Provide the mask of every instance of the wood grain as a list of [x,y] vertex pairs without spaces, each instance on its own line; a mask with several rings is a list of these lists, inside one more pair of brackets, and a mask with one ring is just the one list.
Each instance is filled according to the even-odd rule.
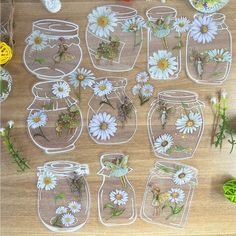
[[[16,44],[14,52],[14,57],[7,67],[13,77],[14,83],[13,91],[7,101],[1,105],[1,124],[11,119],[15,121],[14,138],[17,147],[30,162],[31,169],[23,174],[17,173],[15,167],[6,151],[5,147],[2,147],[1,170],[1,236],[41,236],[58,235],[47,230],[40,221],[37,214],[36,167],[50,160],[71,160],[89,164],[91,171],[88,181],[91,189],[92,199],[91,213],[88,222],[82,230],[73,235],[93,236],[106,235],[116,236],[125,235],[133,236],[154,235],[236,235],[236,205],[231,203],[223,197],[222,188],[224,181],[232,177],[236,178],[236,149],[233,154],[229,155],[229,146],[226,142],[221,151],[211,147],[210,143],[213,118],[211,109],[208,103],[208,97],[215,94],[222,87],[198,85],[188,79],[183,68],[179,80],[168,82],[153,82],[157,91],[168,89],[188,89],[199,93],[200,99],[206,103],[205,114],[205,131],[201,142],[194,158],[183,162],[199,169],[199,183],[194,196],[187,226],[182,230],[174,229],[148,224],[138,218],[134,224],[127,227],[109,228],[104,227],[98,220],[97,207],[97,192],[102,180],[96,174],[99,169],[99,156],[105,152],[122,151],[130,155],[130,164],[134,170],[129,174],[129,178],[136,190],[137,196],[137,207],[139,212],[144,188],[149,169],[157,159],[152,152],[148,140],[146,122],[149,105],[139,107],[138,100],[134,101],[138,109],[138,129],[134,138],[130,143],[118,146],[98,146],[89,137],[85,126],[74,151],[64,154],[47,156],[33,144],[28,135],[26,127],[27,107],[33,99],[31,88],[37,81],[35,77],[26,70],[22,61],[22,55],[25,44],[24,40],[31,31],[32,21],[45,18],[55,18],[72,21],[80,25],[81,45],[85,56],[81,66],[92,68],[85,44],[85,27],[87,22],[86,17],[92,8],[98,5],[107,4],[109,1],[62,0],[62,9],[58,14],[52,15],[47,12],[38,1],[29,1],[17,0],[15,10],[15,38]],[[221,86],[226,88],[230,97],[230,111],[236,127],[236,63],[234,62],[228,81]],[[135,74],[146,68],[146,34],[145,42],[134,70],[126,73],[117,73],[117,75],[127,77],[129,83],[127,91],[131,97],[130,89],[135,84]],[[221,11],[227,15],[227,22],[235,41],[236,37],[236,1],[232,1]],[[167,0],[169,5],[177,8],[179,15],[184,15],[191,18],[195,12],[187,1],[179,0]],[[131,5],[138,9],[139,13],[145,17],[145,10],[153,6],[159,5],[159,0],[147,2],[143,0],[135,0]],[[81,108],[85,118],[88,107],[87,103],[91,94],[87,89],[82,95]],[[110,74],[93,69],[94,73],[98,77]],[[235,59],[236,51],[234,46],[233,56]]]

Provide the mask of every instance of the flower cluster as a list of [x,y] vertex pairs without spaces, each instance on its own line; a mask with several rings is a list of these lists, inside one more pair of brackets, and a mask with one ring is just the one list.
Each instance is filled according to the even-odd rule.
[[132,93],[135,97],[137,94],[140,100],[140,105],[142,105],[149,101],[149,100],[152,96],[154,91],[154,87],[150,84],[148,83],[149,79],[149,74],[145,71],[141,72],[136,75],[136,80],[138,84],[135,85],[132,89]]

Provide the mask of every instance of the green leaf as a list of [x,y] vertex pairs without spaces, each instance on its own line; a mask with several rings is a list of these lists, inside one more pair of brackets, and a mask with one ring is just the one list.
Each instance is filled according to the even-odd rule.
[[3,93],[8,93],[9,92],[8,89],[8,82],[5,80],[0,79],[0,91],[1,97]]
[[178,214],[183,210],[184,206],[183,204],[181,207],[178,207],[174,208],[173,213],[174,214]]
[[115,211],[112,213],[112,216],[118,216],[122,215],[125,210],[126,209],[123,209]]
[[106,203],[108,204],[105,204],[104,208],[106,209],[107,208],[114,209],[116,207],[110,203]]
[[65,198],[65,194],[66,193],[62,192],[56,195],[55,195],[54,199],[56,203],[57,200],[61,200]]
[[35,58],[35,62],[39,63],[40,64],[46,63],[44,62],[47,61],[43,58]]

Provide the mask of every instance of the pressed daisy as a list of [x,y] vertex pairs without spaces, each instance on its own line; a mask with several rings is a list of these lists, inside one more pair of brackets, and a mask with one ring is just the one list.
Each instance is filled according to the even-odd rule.
[[140,91],[142,96],[147,97],[145,98],[150,98],[153,94],[154,89],[152,85],[150,84],[146,84],[144,85],[143,85]]
[[91,86],[95,83],[94,82],[95,77],[91,70],[88,70],[84,68],[78,68],[77,70],[70,75],[69,83],[76,88],[79,86],[80,86],[85,89],[87,87],[93,87]]
[[35,129],[39,127],[45,126],[47,122],[48,118],[46,114],[42,111],[37,111],[29,115],[27,120],[28,124],[29,127]]
[[148,72],[144,71],[141,72],[136,75],[136,81],[139,83],[144,83],[148,82],[149,78],[149,76]]
[[13,128],[14,124],[14,121],[10,120],[7,122],[7,124],[10,129]]
[[70,92],[70,88],[68,84],[69,83],[67,83],[63,81],[62,82],[58,82],[54,84],[53,84],[52,88],[52,92],[55,96],[59,98],[63,98],[68,97]]
[[169,195],[169,201],[172,203],[177,203],[177,204],[184,201],[185,197],[185,193],[182,189],[178,188],[172,188],[170,189],[172,190],[168,191]]
[[139,84],[135,84],[137,85],[134,85],[132,89],[132,93],[134,96],[140,93],[140,90],[142,86]]
[[93,85],[94,94],[98,96],[103,96],[107,95],[111,93],[113,89],[112,83],[106,79],[102,80],[97,83],[95,83],[94,87]]
[[72,214],[68,213],[66,214],[65,214],[62,216],[61,221],[63,225],[68,227],[69,226],[73,225],[75,222],[75,218]]
[[211,60],[217,63],[224,62],[231,62],[232,58],[230,52],[226,50],[222,49],[216,49],[212,50],[209,50],[208,53],[210,60]]
[[72,213],[79,213],[81,210],[81,204],[79,202],[73,201],[69,203],[68,206]]
[[31,45],[31,50],[34,51],[40,51],[47,47],[48,43],[48,39],[47,36],[42,33],[38,30],[35,31],[31,34],[27,40],[29,45]]
[[135,32],[140,31],[145,24],[144,20],[138,17],[134,17],[131,19],[129,19],[124,22],[122,26],[122,31],[125,32]]
[[196,41],[199,43],[203,43],[203,44],[212,42],[213,38],[214,40],[217,33],[217,25],[216,23],[211,16],[207,16],[203,15],[201,16],[197,16],[199,17],[195,18],[191,26],[190,32],[190,36]]
[[173,24],[173,26],[176,32],[180,33],[180,34],[184,33],[188,31],[190,27],[190,20],[189,20],[185,17],[179,17],[181,18],[177,18]]
[[103,140],[105,141],[110,139],[112,135],[113,136],[114,136],[117,130],[117,127],[116,118],[105,112],[101,113],[99,113],[93,116],[89,124],[89,130],[90,134],[98,140]]
[[190,168],[184,167],[180,169],[173,175],[173,180],[176,185],[180,185],[187,184],[192,179],[194,175],[193,171]]
[[121,205],[126,205],[126,204],[128,201],[128,193],[122,190],[119,190],[117,189],[115,190],[111,192],[110,191],[109,197],[111,202],[112,202],[116,205],[120,206]]
[[39,175],[38,180],[37,187],[40,189],[45,189],[47,191],[51,190],[55,188],[57,184],[57,180],[56,176],[55,176],[50,172],[44,172]]
[[170,76],[174,75],[175,71],[177,70],[177,66],[178,64],[176,60],[176,56],[175,58],[172,53],[165,50],[159,50],[156,54],[154,51],[153,56],[150,56],[148,61],[149,65],[149,71],[153,79],[157,79],[164,80],[169,79]]
[[61,206],[56,209],[56,214],[59,215],[67,213],[68,209],[67,207]]
[[197,130],[197,128],[201,127],[201,126],[203,122],[202,118],[200,113],[196,112],[196,113],[191,112],[187,115],[182,115],[182,117],[178,119],[177,120],[175,124],[176,125],[176,129],[180,132],[184,134],[191,134]]
[[154,144],[154,148],[157,153],[164,154],[173,146],[174,142],[173,137],[169,134],[165,133],[167,134],[160,135],[155,141]]
[[117,25],[117,21],[116,14],[108,7],[98,7],[92,11],[93,12],[88,15],[89,27],[89,29],[98,36],[101,37],[105,37],[105,38],[109,37],[111,32],[114,32],[114,27],[118,26]]

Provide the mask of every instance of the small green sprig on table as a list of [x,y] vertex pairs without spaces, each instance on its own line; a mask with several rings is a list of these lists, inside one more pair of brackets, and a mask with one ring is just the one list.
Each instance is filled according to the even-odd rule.
[[15,162],[19,168],[18,172],[19,171],[23,172],[27,169],[30,169],[29,164],[28,166],[27,160],[23,159],[17,150],[15,148],[11,138],[11,129],[13,128],[14,124],[14,122],[10,120],[10,121],[7,122],[7,126],[5,128],[1,127],[0,130],[0,136],[2,137],[2,141],[6,146],[10,155],[11,155],[13,162]]
[[235,145],[236,145],[236,140],[234,139],[233,130],[230,126],[230,119],[227,113],[228,109],[228,99],[226,90],[222,90],[219,95],[219,98],[215,97],[211,97],[211,102],[214,114],[214,120],[212,136],[212,144],[214,144],[216,148],[218,147],[222,148],[223,143],[224,139],[228,137],[228,143],[232,144],[231,145],[231,148],[230,153],[232,153]]

